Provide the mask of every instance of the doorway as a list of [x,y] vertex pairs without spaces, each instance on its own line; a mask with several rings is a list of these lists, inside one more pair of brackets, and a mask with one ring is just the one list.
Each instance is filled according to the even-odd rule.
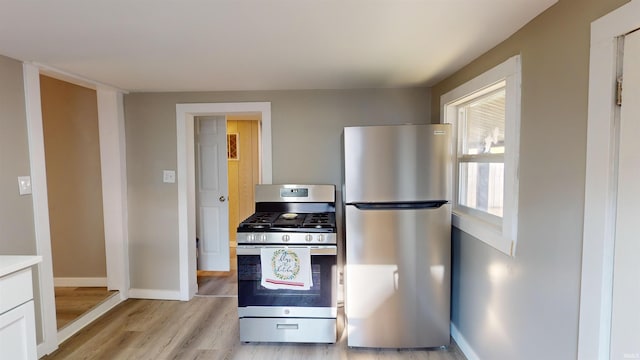
[[259,148],[259,183],[271,184],[272,180],[271,155],[271,104],[267,102],[250,102],[246,103],[220,103],[176,104],[177,140],[177,166],[179,233],[180,300],[189,300],[195,296],[198,287],[197,283],[196,232],[196,218],[195,214],[196,204],[194,138],[195,120],[197,116],[233,115],[246,116],[259,116],[258,127]]
[[[615,85],[619,77],[625,75],[613,69],[620,69],[622,37],[640,28],[640,0],[633,0],[592,23],[589,83],[589,97],[584,221],[578,352],[578,359],[592,358],[605,359],[612,358],[611,354],[618,351],[617,339],[612,339],[615,334],[612,312],[616,296],[614,292],[616,272],[618,267],[616,255],[618,251],[617,224],[620,183],[620,176],[624,176],[623,187],[628,176],[620,172],[625,163],[618,163],[624,157],[623,138],[618,138],[625,116],[620,117],[620,109],[617,104]],[[625,79],[622,88],[622,107],[628,101],[638,103],[632,96],[628,98],[624,89],[629,79]],[[623,357],[636,358],[640,356],[640,350],[627,349]],[[640,295],[636,281],[635,295],[629,298]],[[625,255],[634,257],[634,250]],[[628,315],[637,314],[637,308]],[[635,195],[630,196],[635,199],[638,194],[636,189]],[[628,145],[638,147],[631,141]]]
[[640,145],[637,141],[637,136],[640,132],[640,51],[640,28],[634,32],[624,36],[624,41],[622,82],[624,95],[620,102],[620,120],[618,128],[617,187],[614,260],[613,269],[613,279],[611,341],[610,358],[640,358],[640,313],[636,307],[640,302],[640,284],[638,276],[637,260],[640,256],[640,243],[637,238],[637,215],[640,208],[640,189],[637,185],[640,181]]
[[41,74],[40,80],[49,212],[57,326],[58,331],[77,320],[100,303],[116,293],[107,289],[106,270],[106,261],[98,123],[97,94],[94,90],[50,77]]
[[[237,296],[237,287],[236,231],[239,223],[254,212],[254,196],[255,186],[260,180],[259,135],[260,114],[240,115],[227,114],[209,117],[197,117],[195,131],[196,195],[196,234],[198,253],[198,267],[197,276],[199,296]],[[212,224],[218,224],[225,216],[228,226],[216,226],[218,231],[211,231]],[[225,149],[215,158],[218,141]],[[216,181],[207,180],[207,176],[212,176],[217,173],[220,178]],[[204,217],[222,213],[226,215],[208,219]],[[225,184],[224,190],[215,191],[218,184]],[[217,136],[218,140],[212,139],[219,128],[222,136]]]
[[[59,344],[128,297],[128,242],[126,216],[127,212],[126,199],[126,161],[124,143],[123,91],[51,68],[24,63],[23,68],[26,106],[27,129],[29,136],[29,148],[37,255],[42,256],[42,262],[38,267],[37,275],[35,280],[37,284],[35,297],[36,313],[36,334],[38,345],[38,358],[55,351]],[[43,130],[40,77],[41,74],[96,91],[97,100],[103,209],[107,283],[109,289],[118,290],[119,296],[112,296],[59,332],[56,325],[56,317],[50,224]]]

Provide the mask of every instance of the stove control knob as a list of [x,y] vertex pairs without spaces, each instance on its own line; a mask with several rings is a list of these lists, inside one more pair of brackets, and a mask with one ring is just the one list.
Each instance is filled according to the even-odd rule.
[[267,235],[265,234],[261,234],[260,237],[260,241],[262,242],[266,242],[267,240]]
[[282,238],[283,242],[288,242],[290,240],[290,236],[286,234],[282,236]]
[[253,242],[254,240],[254,235],[252,234],[247,234],[246,238],[247,242]]
[[324,235],[320,234],[319,236],[318,234],[318,240],[319,242],[323,242],[324,240]]
[[307,242],[311,242],[313,238],[311,234],[307,234],[305,237],[305,239]]

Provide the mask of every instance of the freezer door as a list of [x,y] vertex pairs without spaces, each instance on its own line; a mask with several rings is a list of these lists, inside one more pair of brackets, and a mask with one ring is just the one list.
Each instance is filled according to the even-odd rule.
[[348,346],[357,347],[401,348],[435,347],[449,345],[450,292],[450,203],[434,209],[398,210],[360,210],[353,206],[346,206],[346,234],[345,309],[348,325]]
[[393,202],[431,200],[451,200],[450,187],[452,155],[451,148],[451,126],[447,124],[424,125],[377,126],[359,127],[345,127],[344,132],[344,167],[345,203],[362,202]]

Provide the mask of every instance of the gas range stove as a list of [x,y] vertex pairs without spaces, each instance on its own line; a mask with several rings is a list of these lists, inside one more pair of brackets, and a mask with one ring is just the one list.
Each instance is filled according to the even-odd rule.
[[[335,209],[335,185],[256,185],[256,212],[241,223],[237,228],[238,290],[238,308],[240,340],[244,342],[276,342],[335,343],[337,334],[337,243]],[[307,264],[313,284],[306,290],[264,287],[262,281],[265,265],[268,273],[274,271],[275,251],[291,252],[300,259],[308,252],[309,259]],[[288,260],[288,265],[292,261],[299,265],[298,260]]]

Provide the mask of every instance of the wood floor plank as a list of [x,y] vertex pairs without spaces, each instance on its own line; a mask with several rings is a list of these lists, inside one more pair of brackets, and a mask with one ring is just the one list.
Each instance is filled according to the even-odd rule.
[[240,343],[237,313],[237,299],[228,297],[197,297],[188,302],[143,300],[128,300],[116,307],[62,344],[58,350],[43,359],[50,360],[67,359],[152,360],[165,359],[188,360],[192,359],[225,360],[276,360],[287,359],[322,360],[328,359],[363,360],[406,360],[466,360],[455,344],[445,349],[419,350],[402,350],[354,349],[346,347],[346,339],[342,330],[337,344],[289,344],[267,343]]

